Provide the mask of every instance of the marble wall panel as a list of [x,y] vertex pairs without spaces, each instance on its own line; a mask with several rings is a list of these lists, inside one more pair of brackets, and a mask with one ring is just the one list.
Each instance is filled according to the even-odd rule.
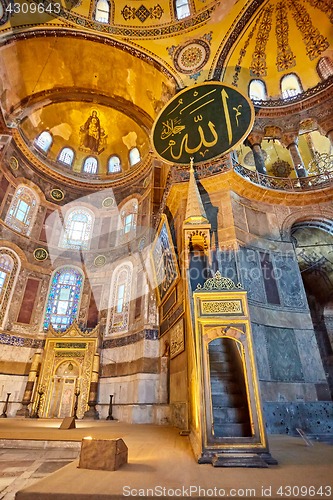
[[300,272],[296,258],[292,255],[272,254],[272,259],[274,267],[274,271],[279,292],[281,303],[283,306],[296,308],[299,309],[307,309],[308,307],[303,284]]
[[241,246],[237,255],[238,267],[240,271],[240,281],[243,287],[248,293],[248,299],[258,302],[266,303],[266,298],[261,267],[259,259],[258,252],[252,249]]
[[299,353],[303,370],[305,382],[322,383],[320,382],[327,383],[324,370],[316,339],[314,330],[294,330]]
[[265,326],[265,334],[267,346],[268,359],[270,368],[270,372],[272,380],[281,381],[288,381],[292,382],[299,381],[304,381],[304,377],[302,367],[295,336],[293,329],[279,328]]
[[[8,417],[14,417],[17,411],[21,406],[20,402],[22,401],[28,377],[26,376],[8,375],[0,374],[0,401],[5,401],[8,393],[10,393],[10,397],[8,409],[7,414]],[[0,403],[0,414],[3,412],[4,403]]]
[[252,329],[254,347],[256,358],[259,380],[271,380],[267,350],[265,331],[265,325],[260,325],[255,323],[251,323]]

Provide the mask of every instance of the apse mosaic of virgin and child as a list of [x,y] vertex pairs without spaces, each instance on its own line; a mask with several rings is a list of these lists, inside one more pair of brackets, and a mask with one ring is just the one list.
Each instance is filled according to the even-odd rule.
[[86,120],[84,124],[80,128],[80,151],[90,152],[98,155],[104,151],[107,145],[107,140],[108,136],[105,130],[102,126],[99,116],[99,112],[95,109],[94,109]]

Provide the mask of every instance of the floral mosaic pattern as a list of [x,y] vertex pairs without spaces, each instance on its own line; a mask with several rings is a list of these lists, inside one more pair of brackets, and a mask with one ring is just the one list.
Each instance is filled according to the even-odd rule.
[[329,44],[327,40],[324,36],[320,34],[319,30],[313,26],[311,19],[305,8],[296,0],[288,0],[288,5],[291,10],[292,15],[300,32],[301,32],[303,40],[306,46],[306,51],[308,56],[310,60],[313,60],[320,56],[322,52],[328,48]]
[[63,267],[56,271],[53,275],[46,309],[44,323],[44,330],[48,329],[50,322],[55,330],[60,330],[67,329],[77,317],[78,309],[83,281],[83,276],[79,270],[69,267]]
[[276,7],[276,36],[278,48],[277,63],[277,67],[278,71],[283,71],[293,67],[296,65],[296,57],[293,53],[289,45],[289,27],[287,15],[288,11],[285,5],[285,2],[279,2]]
[[5,222],[11,227],[15,230],[23,234],[29,235],[31,231],[32,222],[36,212],[37,204],[37,200],[33,192],[29,188],[21,186],[22,187],[18,187],[14,196],[9,210]]
[[210,54],[210,47],[212,36],[212,32],[209,32],[200,38],[192,40],[184,44],[168,47],[167,49],[169,56],[173,58],[173,63],[178,72],[186,74],[192,74],[196,71],[198,72],[208,61]]
[[256,39],[256,45],[255,50],[252,57],[252,62],[250,68],[250,76],[263,77],[267,75],[266,55],[265,51],[272,25],[272,17],[274,9],[273,5],[268,5],[264,12],[262,20],[260,24]]

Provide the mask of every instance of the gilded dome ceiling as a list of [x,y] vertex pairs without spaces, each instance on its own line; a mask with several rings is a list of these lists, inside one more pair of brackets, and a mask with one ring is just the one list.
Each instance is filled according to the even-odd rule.
[[149,137],[153,122],[162,108],[178,90],[208,80],[219,80],[237,87],[247,94],[250,81],[257,78],[265,84],[267,99],[281,96],[280,81],[283,76],[292,73],[298,77],[303,91],[315,86],[321,81],[317,68],[320,57],[333,54],[333,5],[327,0],[229,0],[223,1],[189,0],[189,15],[178,20],[174,0],[150,1],[105,1],[107,18],[102,23],[97,16],[97,0],[66,0],[56,9],[57,1],[44,0],[44,13],[20,12],[8,17],[8,0],[0,0],[2,7],[0,23],[0,96],[3,113],[8,126],[17,128],[30,146],[42,130],[56,131],[48,158],[53,165],[61,147],[70,146],[76,151],[75,169],[84,159],[79,131],[93,110],[98,111],[108,136],[107,146],[99,156],[106,170],[107,155],[117,154],[124,159],[124,170],[128,156],[123,138],[133,132],[137,139],[137,144],[143,155],[149,151],[151,146]]

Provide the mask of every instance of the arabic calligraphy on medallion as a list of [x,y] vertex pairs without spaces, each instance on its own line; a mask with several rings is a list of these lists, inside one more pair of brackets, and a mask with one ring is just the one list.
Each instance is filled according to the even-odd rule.
[[194,163],[198,163],[212,159],[222,155],[236,147],[250,132],[252,128],[255,114],[253,105],[248,97],[229,85],[216,82],[206,82],[206,83],[189,87],[176,95],[161,112],[154,125],[152,134],[154,147],[161,158],[169,163],[185,165],[190,163],[190,158],[194,157]]

